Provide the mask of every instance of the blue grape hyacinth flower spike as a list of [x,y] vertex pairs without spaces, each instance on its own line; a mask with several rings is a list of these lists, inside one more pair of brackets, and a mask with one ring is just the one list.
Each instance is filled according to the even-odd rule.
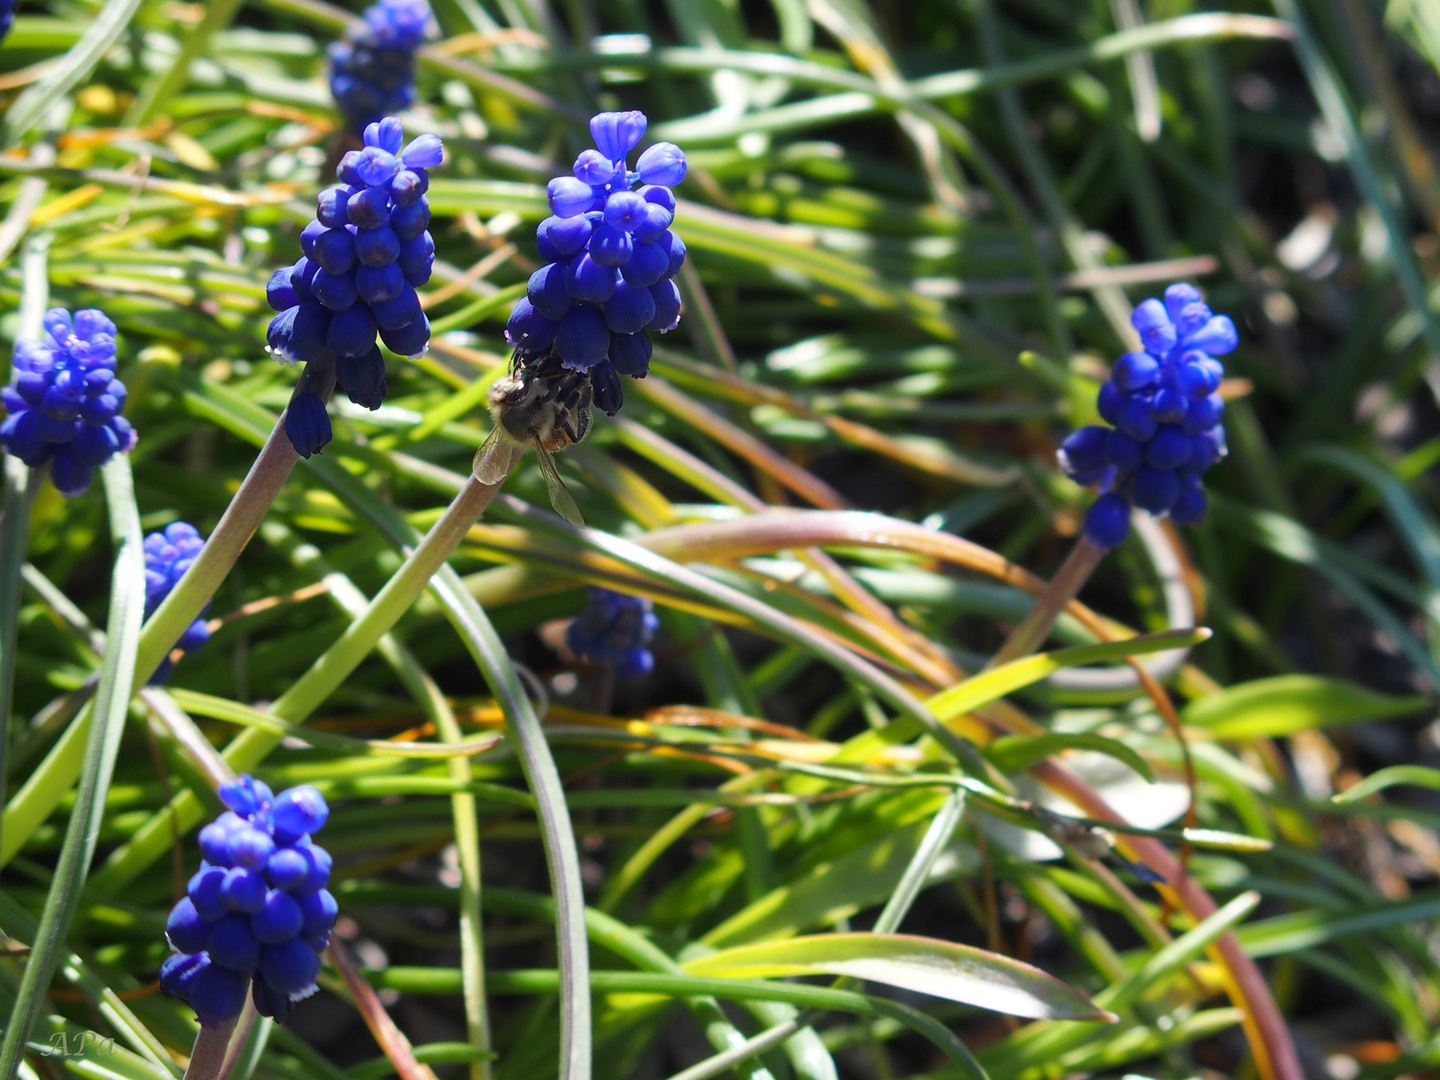
[[405,146],[400,121],[388,117],[364,128],[364,149],[347,153],[336,168],[339,184],[318,195],[316,218],[301,232],[302,257],[292,266],[274,272],[267,287],[268,302],[277,313],[268,326],[266,350],[283,363],[306,363],[286,415],[286,432],[296,451],[306,458],[320,451],[332,439],[332,427],[318,388],[330,372],[353,403],[374,411],[387,395],[384,360],[376,339],[399,356],[420,356],[428,347],[431,327],[415,289],[429,280],[436,250],[429,230],[428,170],[442,163],[444,149],[438,136],[423,133]]
[[673,279],[684,263],[687,248],[672,227],[677,203],[670,188],[685,178],[686,162],[683,150],[671,143],[658,143],[644,150],[632,171],[626,161],[646,130],[647,118],[639,111],[600,113],[589,124],[596,147],[580,153],[570,175],[553,178],[546,189],[552,214],[537,228],[537,249],[546,263],[530,277],[526,296],[514,306],[505,332],[509,345],[536,353],[552,350],[568,368],[590,372],[596,405],[613,416],[624,402],[619,376],[646,377],[652,352],[651,331],[666,332],[678,326],[682,299]]
[[14,353],[15,382],[0,389],[0,399],[9,415],[0,424],[0,445],[32,468],[49,465],[53,484],[65,496],[81,495],[88,487],[94,470],[117,453],[133,448],[136,432],[120,413],[126,401],[126,387],[116,376],[116,326],[99,310],[85,309],[72,314],[59,306],[43,314],[44,338],[17,340]]
[[321,953],[327,947],[338,909],[328,886],[332,857],[311,839],[324,825],[330,812],[321,793],[308,784],[273,794],[267,785],[246,775],[220,787],[219,796],[229,809],[199,832],[202,863],[168,917],[165,934],[174,952],[159,972],[162,991],[187,1002],[205,1027],[218,1027],[236,1019],[249,990],[258,1013],[283,1023],[296,1002],[315,993]]
[[[195,527],[183,521],[170,523],[163,531],[150,534],[143,539],[146,585],[144,618],[149,619],[183,576],[203,548],[204,542]],[[208,602],[174,646],[184,653],[194,652],[209,640],[210,632],[204,615],[209,608]],[[153,685],[164,684],[173,670],[173,660],[168,655],[149,681]]]
[[567,644],[573,653],[594,665],[611,667],[621,680],[637,680],[647,675],[654,669],[654,658],[650,646],[660,625],[650,599],[590,586],[587,606],[567,629]]
[[415,100],[415,56],[423,41],[431,12],[425,0],[381,0],[364,11],[362,18],[341,40],[331,45],[328,54],[331,65],[330,85],[333,98],[345,118],[347,129],[357,136],[370,124],[408,108]]
[[1081,486],[1097,485],[1103,492],[1085,516],[1084,535],[1101,548],[1115,548],[1127,536],[1132,505],[1186,526],[1203,521],[1208,505],[1201,477],[1228,452],[1222,418],[1225,405],[1218,392],[1225,370],[1217,358],[1234,350],[1239,340],[1231,318],[1213,313],[1194,286],[1181,283],[1167,287],[1163,301],[1151,297],[1136,307],[1130,320],[1142,339],[1143,350],[1125,354],[1113,366],[1111,379],[1101,386],[1096,403],[1105,425],[1092,425],[1072,432],[1056,455],[1061,469]]

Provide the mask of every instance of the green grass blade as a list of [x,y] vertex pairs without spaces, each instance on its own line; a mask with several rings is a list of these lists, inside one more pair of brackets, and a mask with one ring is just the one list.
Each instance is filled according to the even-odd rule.
[[99,828],[130,701],[132,675],[145,598],[142,536],[134,495],[129,456],[121,453],[102,467],[116,557],[107,630],[107,649],[96,694],[79,786],[60,856],[17,996],[17,1004],[0,1051],[0,1079],[9,1080],[16,1075],[24,1048],[63,948],[98,840]]
[[67,55],[63,65],[22,93],[10,107],[5,127],[5,144],[13,145],[48,112],[51,105],[88,77],[107,51],[113,47],[125,30],[142,0],[108,0],[100,9],[93,20]]

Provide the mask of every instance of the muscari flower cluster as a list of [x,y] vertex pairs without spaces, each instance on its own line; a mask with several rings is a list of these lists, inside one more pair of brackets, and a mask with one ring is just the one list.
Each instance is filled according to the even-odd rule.
[[649,599],[591,586],[586,608],[571,623],[567,631],[567,644],[573,653],[594,665],[611,667],[620,679],[635,680],[649,674],[654,669],[654,657],[649,647],[660,624]]
[[69,497],[86,491],[94,468],[104,464],[113,454],[132,448],[136,436],[129,422],[119,414],[126,400],[126,386],[115,377],[116,327],[99,309],[80,310],[73,318],[67,310],[57,307],[45,312],[42,321],[47,336],[42,340],[17,340],[14,353],[15,383],[0,389],[0,398],[9,414],[0,426],[0,445],[32,468],[49,464],[55,487]]
[[331,92],[351,131],[359,135],[368,124],[404,110],[415,100],[415,55],[423,40],[430,13],[426,0],[381,0],[364,11],[361,22],[348,31],[343,39],[330,46]]
[[248,988],[258,1013],[284,1022],[295,1002],[315,993],[321,953],[327,946],[337,913],[337,902],[327,889],[332,857],[310,839],[325,823],[329,811],[320,792],[308,784],[273,795],[269,786],[246,775],[220,787],[219,796],[230,809],[200,831],[199,842],[204,861],[170,914],[165,929],[174,953],[162,966],[159,983],[166,994],[187,1001],[203,1025],[215,1028],[240,1014]]
[[319,193],[316,219],[301,232],[302,256],[293,266],[276,271],[266,288],[269,304],[278,312],[267,329],[268,351],[284,363],[306,362],[308,370],[297,385],[286,416],[286,433],[298,453],[307,457],[323,448],[333,435],[324,403],[309,378],[310,367],[333,368],[337,382],[355,404],[376,410],[387,394],[384,362],[376,338],[397,354],[416,357],[427,349],[431,330],[415,289],[429,280],[434,260],[434,242],[429,232],[428,169],[440,164],[444,153],[438,136],[423,133],[402,149],[403,133],[399,120],[389,117],[365,128],[363,150],[348,152],[337,166],[339,185]]
[[1066,439],[1057,455],[1060,468],[1080,485],[1098,484],[1103,492],[1087,513],[1084,527],[1087,538],[1104,549],[1116,546],[1126,537],[1131,504],[1185,526],[1202,521],[1208,508],[1201,475],[1228,453],[1222,419],[1224,404],[1217,391],[1225,371],[1216,357],[1233,351],[1239,338],[1229,317],[1213,314],[1192,285],[1176,283],[1165,290],[1164,301],[1149,298],[1135,308],[1131,322],[1142,338],[1143,351],[1125,354],[1113,365],[1112,376],[1099,390],[1097,408],[1107,425],[1081,428]]
[[[147,535],[143,542],[145,566],[146,592],[144,619],[149,619],[183,576],[203,548],[204,542],[195,527],[183,521],[170,523],[163,531]],[[194,619],[175,646],[185,653],[194,652],[209,640],[210,634],[204,614],[209,607],[208,601],[199,618]],[[151,684],[161,684],[167,680],[173,668],[173,661],[168,655],[150,679]]]
[[598,113],[589,124],[597,148],[581,152],[570,175],[553,178],[546,189],[552,213],[537,229],[537,247],[545,263],[529,280],[527,294],[513,309],[505,333],[510,346],[539,353],[552,348],[567,367],[591,373],[595,404],[613,416],[623,401],[618,375],[646,376],[652,351],[649,331],[668,332],[679,323],[681,296],[673,281],[685,258],[685,244],[671,228],[676,202],[669,188],[683,179],[686,169],[685,155],[675,144],[660,142],[642,152],[632,172],[625,161],[645,131],[647,119],[640,111]]
[[0,0],[0,43],[8,34],[14,21],[16,0]]

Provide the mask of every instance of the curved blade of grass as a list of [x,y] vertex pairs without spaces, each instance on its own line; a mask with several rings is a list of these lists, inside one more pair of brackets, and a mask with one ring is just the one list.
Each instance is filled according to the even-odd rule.
[[105,54],[118,40],[139,7],[141,0],[108,0],[66,56],[64,64],[30,87],[15,100],[8,113],[4,131],[6,145],[13,145],[48,112],[51,105],[89,75]]
[[[687,997],[710,996],[739,1001],[752,1000],[783,1002],[800,1006],[892,1017],[934,1042],[959,1062],[969,1054],[945,1025],[916,1009],[879,996],[797,983],[619,971],[599,970],[590,973],[590,987],[597,992]],[[459,986],[459,972],[453,969],[393,967],[366,975],[375,986],[419,994],[454,994]],[[527,994],[553,993],[561,982],[555,970],[523,969],[489,973],[487,984],[493,994]]]
[[[32,474],[30,468],[13,455],[6,454],[4,461],[4,487],[3,516],[0,520],[0,777],[8,775],[8,755],[10,716],[13,697],[22,572],[25,563],[29,528],[29,508]],[[0,845],[4,834],[0,833]]]
[[1101,1020],[1114,1019],[1074,989],[1037,968],[1001,954],[931,938],[896,934],[838,933],[793,938],[736,947],[688,961],[682,965],[690,974],[746,978],[770,978],[823,973],[855,977],[1017,1016],[1036,1018]]
[[958,789],[949,795],[936,813],[892,894],[876,919],[873,929],[875,933],[884,934],[892,933],[898,929],[915,900],[928,882],[936,862],[948,844],[953,833],[963,817],[965,805],[964,791]]
[[[1337,545],[1326,542],[1293,519],[1277,513],[1245,507],[1217,496],[1211,501],[1216,522],[1239,533],[1278,556],[1313,571],[1344,595],[1366,616],[1395,640],[1404,656],[1436,687],[1440,689],[1440,665],[1406,625],[1367,586],[1356,572],[1361,559]],[[1416,607],[1425,608],[1425,600],[1416,600]]]
[[16,1075],[24,1048],[63,948],[98,840],[100,823],[130,701],[133,669],[145,599],[142,537],[128,454],[121,453],[102,466],[112,538],[116,550],[107,633],[107,648],[95,697],[88,711],[93,713],[76,798],[34,943],[17,992],[17,1003],[0,1051],[0,1079],[9,1080]]
[[1440,591],[1440,530],[1432,516],[1425,511],[1401,481],[1394,474],[1379,463],[1344,447],[1327,444],[1300,449],[1298,459],[1322,461],[1341,469],[1376,491],[1393,525],[1406,545],[1429,584],[1431,590]]
[[1285,675],[1238,684],[1190,703],[1181,711],[1183,722],[1207,729],[1220,739],[1274,737],[1336,725],[1414,714],[1434,707],[1434,700],[1419,696],[1403,697],[1382,694],[1348,681],[1308,675]]
[[[0,520],[0,779],[9,775],[9,734],[14,685],[21,583],[28,543],[30,501],[34,494],[36,480],[31,470],[15,456],[7,453],[4,457],[4,489],[3,516]],[[48,266],[49,234],[41,234],[27,244],[21,265],[22,284],[21,307],[17,338],[38,337],[42,329],[41,320],[49,295]],[[0,850],[4,850],[3,816],[0,816]]]
[[141,127],[152,121],[162,110],[170,105],[175,95],[183,89],[190,75],[191,64],[203,53],[213,34],[227,27],[245,0],[211,0],[205,7],[204,17],[186,35],[169,67],[157,72],[147,80],[124,117],[123,124],[128,127]]
[[1023,687],[1034,684],[1055,672],[1070,667],[1099,663],[1199,644],[1213,635],[1206,627],[1187,630],[1176,630],[1092,645],[1077,646],[1033,655],[981,673],[929,699],[928,705],[942,722],[965,714]]
[[1359,801],[1389,787],[1400,785],[1418,786],[1433,790],[1440,790],[1440,769],[1411,765],[1397,765],[1377,770],[1358,783],[1333,797],[1334,802],[1343,804]]
[[494,749],[500,738],[496,735],[488,734],[452,743],[400,742],[385,740],[364,740],[290,723],[235,701],[177,687],[170,690],[170,696],[189,712],[284,737],[295,737],[317,746],[352,754],[439,760],[478,754]]
[[1324,51],[1317,45],[1300,6],[1293,0],[1271,0],[1275,11],[1293,27],[1293,50],[1329,128],[1343,145],[1347,164],[1358,189],[1379,217],[1385,231],[1391,265],[1411,312],[1420,318],[1423,337],[1428,356],[1420,369],[1435,398],[1440,402],[1440,323],[1431,307],[1424,279],[1413,257],[1410,244],[1346,99],[1340,81]]
[[1035,736],[1001,736],[986,746],[986,756],[1007,774],[1017,773],[1046,758],[1068,749],[1083,749],[1107,755],[1123,762],[1150,783],[1155,783],[1155,777],[1148,763],[1134,750],[1119,740],[1091,733],[1078,734],[1048,733]]

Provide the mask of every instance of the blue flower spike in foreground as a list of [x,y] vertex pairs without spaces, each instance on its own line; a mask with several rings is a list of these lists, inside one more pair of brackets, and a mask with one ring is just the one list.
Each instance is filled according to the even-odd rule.
[[634,681],[647,675],[654,669],[654,657],[649,647],[660,624],[649,599],[591,586],[587,606],[567,629],[567,644],[573,653],[596,666],[610,666],[621,680]]
[[408,108],[415,99],[415,54],[422,44],[431,13],[425,0],[381,0],[364,11],[362,20],[329,48],[332,95],[346,120],[346,128],[358,136],[370,124]]
[[376,339],[399,356],[419,356],[428,348],[431,328],[415,289],[429,280],[434,260],[434,242],[429,232],[428,171],[443,160],[442,141],[433,134],[421,134],[402,149],[403,133],[399,120],[387,118],[365,127],[363,150],[348,152],[337,166],[338,185],[319,193],[316,219],[301,232],[302,257],[292,266],[276,271],[266,289],[270,305],[278,313],[269,324],[267,350],[283,363],[306,363],[286,415],[286,431],[295,450],[305,458],[320,451],[332,438],[331,424],[320,391],[330,371],[352,402],[373,411],[383,403],[387,392],[384,361]]
[[1067,438],[1056,456],[1062,470],[1080,485],[1098,485],[1102,493],[1086,515],[1085,537],[1101,548],[1114,548],[1127,536],[1131,505],[1186,526],[1202,521],[1208,508],[1201,475],[1228,453],[1221,417],[1225,406],[1217,391],[1225,371],[1217,358],[1234,350],[1239,340],[1231,318],[1213,314],[1192,285],[1175,284],[1166,289],[1163,301],[1149,298],[1136,307],[1130,320],[1142,339],[1143,351],[1128,353],[1114,363],[1111,380],[1102,385],[1097,398],[1098,411],[1109,426],[1082,427]]
[[537,227],[537,247],[546,263],[530,277],[526,298],[515,304],[505,332],[510,346],[538,354],[552,349],[566,368],[590,373],[596,405],[613,416],[624,401],[618,375],[646,376],[652,349],[650,331],[668,332],[679,324],[681,296],[672,279],[684,263],[686,246],[671,228],[677,203],[669,188],[683,180],[687,167],[683,152],[672,143],[658,143],[643,151],[632,171],[626,161],[647,127],[643,112],[598,113],[589,124],[597,148],[581,152],[570,175],[553,178],[546,189],[552,214]]
[[46,334],[42,340],[17,340],[14,353],[15,383],[0,389],[0,400],[9,414],[0,425],[0,445],[34,469],[48,464],[55,487],[67,497],[83,493],[88,487],[94,469],[134,445],[135,434],[129,422],[119,415],[126,401],[126,387],[115,375],[116,356],[115,325],[100,310],[88,309],[77,312],[73,318],[64,307],[47,310],[42,321]]
[[[164,531],[147,535],[144,540],[146,591],[144,618],[148,619],[173,589],[198,555],[204,544],[195,527],[181,520],[167,526]],[[200,614],[184,632],[175,647],[185,653],[195,652],[209,640],[210,634],[204,614],[209,608],[208,602]],[[167,656],[150,680],[153,685],[164,684],[173,669],[173,660]]]
[[319,791],[308,784],[273,794],[267,785],[246,775],[220,787],[219,797],[230,809],[200,831],[201,868],[189,881],[186,895],[172,909],[165,928],[174,953],[161,967],[161,990],[190,1004],[202,1025],[214,1029],[233,1021],[241,1010],[248,989],[259,1013],[283,1023],[295,1002],[314,994],[321,959],[337,915],[337,903],[327,888],[332,862],[330,855],[310,838],[325,825],[329,810]]

